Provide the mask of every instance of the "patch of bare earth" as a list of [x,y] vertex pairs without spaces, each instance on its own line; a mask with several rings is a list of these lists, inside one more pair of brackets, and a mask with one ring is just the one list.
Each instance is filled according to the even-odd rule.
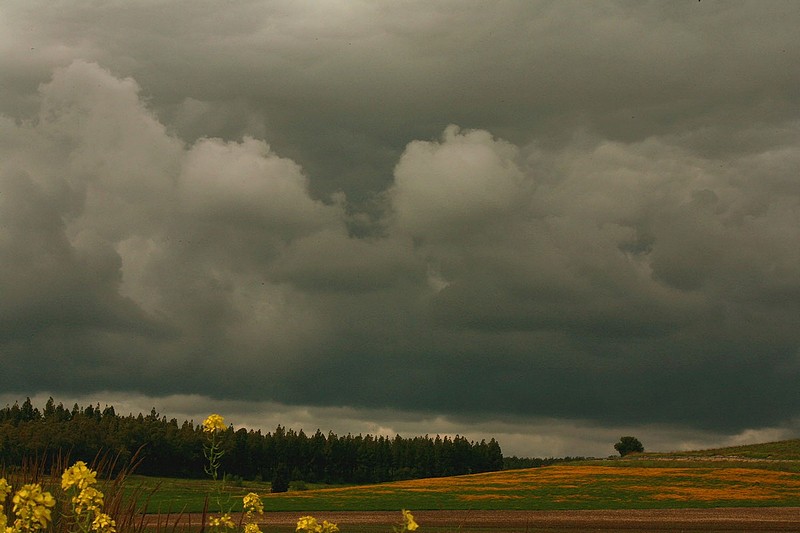
[[[425,526],[466,530],[475,529],[495,529],[506,532],[525,531],[699,531],[800,531],[800,508],[794,507],[776,508],[731,508],[697,509],[545,511],[414,511],[414,515],[424,532]],[[261,516],[259,522],[267,525],[282,526],[295,525],[300,515],[311,514],[321,521],[326,520],[337,524],[346,533],[348,525],[369,524],[390,526],[397,523],[400,515],[397,511],[387,512],[349,512],[271,512]],[[175,525],[177,516],[167,517],[156,515],[148,515],[147,524]],[[200,514],[182,515],[180,525],[199,525],[202,519]]]

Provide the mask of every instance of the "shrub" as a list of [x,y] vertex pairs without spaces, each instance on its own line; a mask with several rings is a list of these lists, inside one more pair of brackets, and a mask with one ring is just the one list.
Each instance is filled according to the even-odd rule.
[[286,465],[281,464],[276,469],[274,477],[271,483],[271,493],[277,493],[286,492],[289,490],[290,480],[289,471]]

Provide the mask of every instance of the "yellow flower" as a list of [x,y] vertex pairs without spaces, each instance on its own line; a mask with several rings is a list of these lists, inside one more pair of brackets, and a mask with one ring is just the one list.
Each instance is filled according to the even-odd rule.
[[317,522],[315,518],[311,516],[304,516],[299,518],[297,524],[296,531],[299,532],[301,531],[309,533],[316,533],[320,531],[321,526]]
[[315,518],[311,516],[303,516],[298,521],[296,530],[297,532],[316,533],[336,533],[340,531],[337,525],[326,520],[320,525]]
[[329,523],[326,519],[322,524],[320,529],[318,530],[322,533],[335,533],[339,532],[339,529],[337,525],[333,523]]
[[211,414],[204,420],[203,425],[203,431],[207,433],[213,433],[216,431],[225,431],[227,428],[224,422],[224,418],[218,414]]
[[12,500],[14,505],[13,510],[17,517],[14,524],[14,529],[18,531],[25,530],[30,531],[47,528],[48,523],[51,521],[51,513],[50,508],[54,507],[55,501],[51,494],[43,491],[40,485],[36,484],[27,484],[17,491]]
[[244,533],[262,533],[262,532],[257,524],[253,523],[249,523],[244,526]]
[[0,478],[0,507],[5,500],[7,496],[11,493],[12,487],[10,486],[5,478]]
[[80,493],[72,498],[72,502],[75,507],[75,511],[79,514],[85,511],[96,511],[102,509],[104,494],[93,487],[89,486],[81,490]]
[[414,531],[419,527],[410,511],[404,509],[402,510],[403,518],[403,526],[404,530],[410,531]]
[[91,525],[91,529],[99,533],[116,533],[116,526],[115,522],[108,514],[102,513],[98,513],[95,517]]
[[7,523],[7,518],[5,513],[3,504],[10,493],[12,489],[5,478],[0,478],[0,531],[5,531]]
[[96,483],[96,472],[89,469],[83,461],[78,461],[72,466],[66,469],[62,475],[62,489],[67,490],[74,486],[81,490]]
[[214,517],[210,518],[209,522],[209,526],[216,528],[221,527],[230,528],[234,528],[236,527],[230,515],[227,513],[220,517]]
[[251,492],[243,497],[243,506],[246,513],[251,514],[254,512],[263,513],[263,504],[258,494]]

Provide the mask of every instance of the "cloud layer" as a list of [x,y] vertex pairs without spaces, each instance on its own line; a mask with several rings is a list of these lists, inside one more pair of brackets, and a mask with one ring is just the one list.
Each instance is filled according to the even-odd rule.
[[797,111],[796,20],[787,3],[728,6],[705,2],[700,6],[502,2],[488,12],[484,4],[421,3],[415,11],[384,3],[303,5],[238,1],[223,12],[201,3],[75,4],[73,10],[37,10],[35,3],[12,2],[1,11],[0,68],[9,73],[0,109],[0,340],[2,390],[23,395],[47,391],[78,397],[101,390],[138,397],[189,395],[256,404],[363,410],[381,428],[380,413],[411,413],[511,432],[506,423],[537,420],[567,435],[570,422],[596,428],[644,427],[733,435],[770,427],[784,436],[795,428],[800,355],[800,117]]

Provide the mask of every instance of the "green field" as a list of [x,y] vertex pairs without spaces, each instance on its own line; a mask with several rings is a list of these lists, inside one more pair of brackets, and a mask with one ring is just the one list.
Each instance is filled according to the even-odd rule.
[[[406,481],[363,486],[331,487],[310,486],[309,490],[270,495],[268,483],[246,483],[225,486],[226,510],[232,503],[240,506],[241,496],[251,491],[262,495],[265,511],[397,510],[403,508],[430,510],[484,509],[491,510],[536,509],[630,509],[700,507],[800,506],[800,440],[732,448],[675,454],[643,454],[623,459],[588,461],[532,469],[514,470],[463,476]],[[137,488],[143,493],[150,493],[148,512],[200,512],[208,495],[214,493],[215,487],[210,481],[162,479],[133,476],[128,483],[129,489]],[[211,511],[217,506],[212,498]]]

